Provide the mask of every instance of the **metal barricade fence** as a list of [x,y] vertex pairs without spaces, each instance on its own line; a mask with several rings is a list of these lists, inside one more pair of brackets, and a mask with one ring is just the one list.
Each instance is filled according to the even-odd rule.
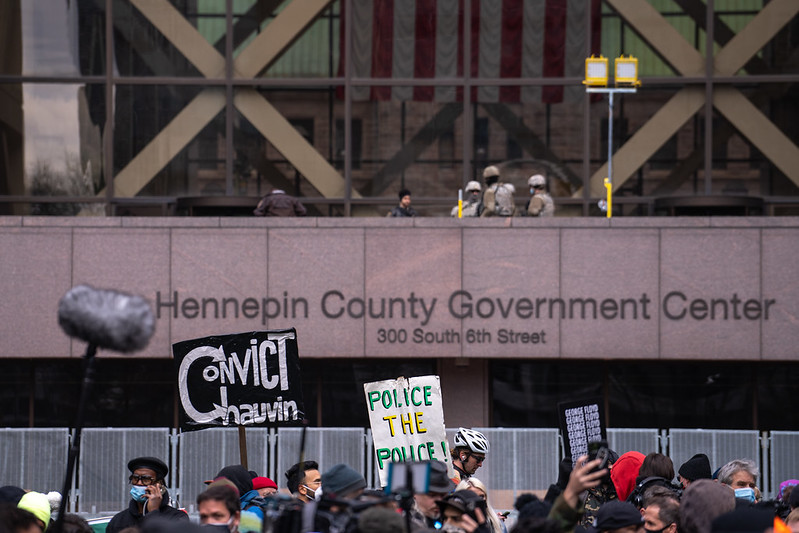
[[65,428],[6,428],[0,431],[0,485],[11,485],[46,493],[53,490],[61,491],[65,477],[70,438],[69,430]]
[[[127,507],[129,496],[127,461],[133,457],[147,455],[162,458],[170,467],[168,482],[170,494],[182,506],[193,512],[196,495],[204,489],[204,481],[211,478],[225,465],[240,463],[238,430],[234,428],[181,433],[169,428],[88,428],[83,430],[81,450],[68,510],[93,515],[114,513]],[[621,454],[632,449],[645,453],[659,451],[671,457],[676,469],[696,453],[706,453],[714,470],[731,459],[744,457],[754,459],[762,471],[758,482],[765,498],[775,497],[781,480],[799,478],[799,432],[775,431],[761,435],[756,431],[675,429],[665,430],[612,428],[608,430],[609,446]],[[479,428],[490,440],[491,450],[486,461],[476,474],[490,489],[492,504],[498,508],[509,508],[520,493],[534,491],[542,495],[557,478],[562,452],[558,429],[498,428]],[[66,468],[70,431],[65,428],[7,428],[0,430],[0,482],[42,492],[61,491]],[[369,487],[379,486],[371,432],[362,428],[308,428],[304,459],[318,461],[321,472],[337,463],[345,463],[364,473]],[[301,428],[246,428],[248,468],[275,480],[280,487],[285,487],[284,471],[300,460]],[[449,429],[447,434],[450,444],[456,429]]]
[[[170,429],[164,428],[87,428],[82,431],[80,454],[77,471],[77,490],[72,491],[77,498],[77,512],[96,513],[115,512],[125,508],[130,500],[127,463],[130,459],[141,456],[151,456],[160,458],[169,466]],[[168,476],[167,485],[172,486],[171,480],[175,476]]]
[[638,451],[646,455],[653,452],[658,452],[663,453],[660,443],[660,432],[656,429],[635,429],[607,428],[608,446],[620,456],[629,451]]
[[[372,485],[366,462],[367,434],[363,428],[307,428],[304,459],[317,461],[322,472],[339,463],[344,463],[361,472],[366,472],[365,476],[368,486]],[[286,479],[284,474],[291,466],[300,461],[300,447],[302,430],[294,428],[282,428],[277,431],[276,461],[275,468],[271,477],[280,487],[285,487]]]
[[[197,495],[205,489],[205,481],[213,479],[224,466],[242,463],[239,442],[239,430],[235,428],[212,428],[198,431],[183,432],[177,435],[178,450],[177,457],[178,484],[175,493],[181,507],[193,510]],[[275,431],[265,428],[245,428],[248,469],[262,474],[270,471],[270,458],[272,457],[270,432]]]
[[[761,447],[760,434],[754,430],[713,430],[691,429],[670,429],[668,454],[673,460],[675,467],[675,474],[681,464],[682,464],[697,453],[705,453],[709,458],[712,472],[733,459],[740,458],[746,458],[754,460],[760,469],[762,477],[768,474],[763,471],[760,451]],[[769,480],[765,476],[760,482]],[[768,487],[766,482],[763,487]]]
[[768,440],[768,457],[770,458],[769,467],[771,475],[770,493],[774,496],[778,496],[779,485],[782,481],[793,479],[799,479],[799,445],[799,432],[771,431]]

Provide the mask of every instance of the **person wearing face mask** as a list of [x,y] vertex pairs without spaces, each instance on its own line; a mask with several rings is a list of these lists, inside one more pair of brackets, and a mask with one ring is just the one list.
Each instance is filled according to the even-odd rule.
[[201,525],[208,530],[212,529],[220,533],[238,533],[241,514],[239,500],[236,493],[229,487],[218,485],[209,488],[197,496],[197,504]]
[[670,493],[646,498],[645,506],[641,509],[644,520],[644,525],[645,533],[676,533],[679,516],[679,501]]
[[157,517],[172,520],[190,520],[187,514],[169,505],[169,495],[166,489],[165,479],[168,473],[168,467],[163,461],[154,457],[138,457],[128,462],[130,489],[131,500],[127,509],[119,512],[111,520],[106,529],[106,533],[117,533],[123,529],[133,526],[141,527],[145,519]]
[[546,190],[546,178],[540,174],[535,174],[528,179],[529,190],[531,195],[526,206],[525,214],[529,216],[546,217],[554,216],[555,208],[552,198]]
[[754,461],[750,459],[734,459],[720,468],[718,474],[718,481],[733,488],[736,499],[740,499],[752,502],[756,501],[756,482],[759,475],[759,469]]
[[318,463],[315,461],[304,461],[306,462],[296,464],[289,468],[285,473],[287,480],[287,487],[290,493],[304,503],[321,499],[322,491],[321,487],[322,481]]

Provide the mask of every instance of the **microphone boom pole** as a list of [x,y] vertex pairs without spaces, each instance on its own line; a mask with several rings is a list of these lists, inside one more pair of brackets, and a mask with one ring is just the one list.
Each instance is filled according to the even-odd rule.
[[76,463],[80,449],[81,436],[87,404],[94,380],[94,364],[98,347],[126,353],[143,349],[148,343],[154,331],[155,323],[152,311],[144,298],[112,290],[96,289],[86,285],[78,285],[69,290],[59,301],[58,322],[65,333],[71,337],[80,339],[88,343],[84,357],[83,377],[79,402],[75,422],[75,432],[69,448],[67,467],[57,519],[53,527],[52,533],[61,533]]
[[94,365],[97,348],[96,344],[88,343],[84,357],[84,373],[81,387],[81,391],[75,423],[75,432],[69,450],[66,475],[62,489],[62,496],[59,508],[58,517],[53,529],[53,533],[62,533],[63,518],[65,514],[76,462],[79,453],[81,436],[86,406],[94,380]]

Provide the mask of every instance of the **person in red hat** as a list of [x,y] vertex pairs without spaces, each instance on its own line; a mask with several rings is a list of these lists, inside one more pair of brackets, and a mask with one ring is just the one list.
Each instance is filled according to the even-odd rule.
[[262,498],[268,497],[276,493],[278,490],[277,484],[269,478],[259,476],[252,479],[253,489],[257,491]]

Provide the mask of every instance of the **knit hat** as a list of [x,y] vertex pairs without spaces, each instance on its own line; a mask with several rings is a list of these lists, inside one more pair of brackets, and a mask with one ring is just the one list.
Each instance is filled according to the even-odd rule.
[[789,487],[795,487],[799,484],[799,480],[794,479],[790,479],[780,483],[779,488],[778,495],[778,499],[784,499],[785,494],[785,490]]
[[10,503],[16,505],[20,499],[25,493],[24,489],[16,486],[4,486],[0,488],[0,503]]
[[50,503],[45,494],[32,491],[24,494],[17,505],[17,507],[26,510],[30,512],[45,524],[45,530],[49,524],[51,512],[51,508]]
[[228,479],[224,477],[219,477],[219,478],[210,482],[206,490],[218,486],[223,486],[230,489],[231,491],[235,493],[237,499],[241,497],[241,495],[238,488],[235,483]]
[[321,475],[321,481],[324,495],[329,495],[334,498],[337,497],[345,498],[350,494],[366,487],[366,482],[363,476],[347,465],[343,464],[337,464]]
[[166,464],[160,459],[153,457],[138,457],[129,461],[127,466],[131,473],[140,468],[145,468],[153,470],[155,472],[158,479],[165,479],[169,470]]
[[679,514],[680,529],[682,533],[711,533],[711,522],[717,517],[723,514],[734,510],[736,506],[734,492],[729,486],[706,479],[700,479],[690,484],[683,493],[680,501]]
[[629,526],[642,524],[644,520],[639,510],[632,503],[617,500],[613,500],[605,503],[600,507],[596,515],[593,531],[599,532],[618,529]]
[[680,466],[678,472],[680,476],[690,481],[694,481],[700,479],[711,479],[712,473],[708,456],[702,453],[698,453]]
[[634,488],[636,479],[640,468],[645,457],[642,453],[635,451],[628,451],[621,456],[613,465],[611,472],[611,479],[616,490],[619,500],[625,501]]
[[223,477],[231,481],[235,485],[241,496],[245,495],[249,491],[253,490],[253,484],[252,479],[248,471],[241,465],[230,465],[221,469],[215,477],[215,482],[219,477]]
[[521,506],[519,510],[518,519],[521,520],[527,517],[533,517],[546,518],[551,510],[551,506],[546,502],[531,494],[532,498]]
[[274,481],[269,478],[260,476],[252,478],[253,489],[257,490],[264,488],[271,488],[278,489],[277,485]]
[[774,523],[774,512],[766,509],[759,509],[747,506],[738,508],[731,512],[726,513],[719,516],[712,521],[711,528],[712,533],[762,533],[767,529],[773,527]]
[[396,512],[384,507],[375,506],[363,511],[358,518],[358,531],[362,533],[405,533],[405,525],[402,516]]

